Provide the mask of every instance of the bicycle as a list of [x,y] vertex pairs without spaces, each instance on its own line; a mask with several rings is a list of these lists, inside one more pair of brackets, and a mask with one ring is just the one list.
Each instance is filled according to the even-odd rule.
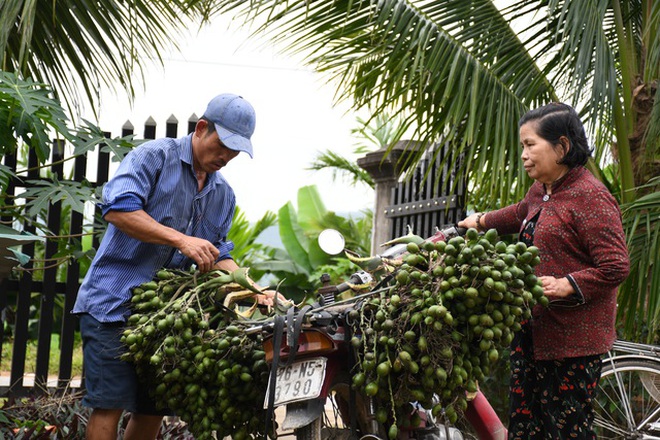
[[594,407],[596,412],[594,427],[599,439],[660,439],[660,347],[621,340],[616,340],[613,348],[603,359],[601,377]]

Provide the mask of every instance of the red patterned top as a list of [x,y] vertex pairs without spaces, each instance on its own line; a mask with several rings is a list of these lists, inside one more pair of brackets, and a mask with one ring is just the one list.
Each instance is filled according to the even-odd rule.
[[567,277],[583,300],[583,304],[572,307],[552,306],[548,308],[535,306],[532,325],[535,359],[548,360],[604,353],[611,348],[615,336],[616,290],[629,273],[629,259],[618,204],[603,184],[594,177],[586,168],[579,167],[570,170],[565,176],[553,185],[552,194],[544,199],[545,191],[542,183],[535,182],[521,202],[489,213],[481,220],[487,228],[495,228],[501,234],[520,233],[528,221],[539,214],[534,230],[534,245],[540,249],[541,262],[535,269],[537,276]]

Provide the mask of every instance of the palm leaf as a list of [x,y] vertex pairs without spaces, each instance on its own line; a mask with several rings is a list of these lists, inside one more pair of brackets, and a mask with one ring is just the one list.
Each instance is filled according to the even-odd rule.
[[[272,252],[270,248],[257,242],[260,235],[264,230],[276,224],[276,215],[268,210],[256,223],[252,224],[248,219],[243,211],[237,206],[235,211],[231,229],[228,234],[228,239],[234,243],[234,249],[231,254],[233,259],[242,267],[251,267],[255,261],[262,259]],[[251,274],[257,279],[263,274],[256,272]]]
[[[457,140],[456,148],[467,153],[468,163],[463,170],[473,172],[480,181],[478,198],[487,195],[505,202],[519,198],[525,191],[526,181],[516,186],[515,182],[525,178],[518,161],[516,121],[528,107],[555,98],[554,91],[502,14],[491,1],[448,1],[444,2],[388,0],[378,2],[312,1],[282,2],[261,0],[249,2],[226,1],[217,3],[219,11],[233,10],[247,18],[265,19],[264,35],[286,46],[287,50],[304,53],[307,61],[339,84],[338,99],[353,99],[357,108],[367,108],[373,115],[385,112],[401,118],[403,129],[427,146],[440,139]],[[414,161],[421,159],[422,151],[417,151]],[[491,178],[481,178],[486,171]]]
[[142,66],[140,60],[152,58],[161,61],[159,53],[171,44],[176,44],[177,37],[189,24],[188,19],[198,14],[201,2],[193,0],[156,1],[134,0],[102,0],[91,2],[87,0],[45,1],[23,0],[0,1],[0,54],[4,71],[21,72],[24,77],[31,77],[54,86],[58,93],[71,103],[80,97],[78,89],[81,84],[88,101],[96,103],[98,86],[101,82],[115,90],[116,82],[133,96],[133,77],[142,77]]
[[356,162],[348,159],[330,150],[326,151],[317,155],[310,165],[308,169],[317,171],[325,169],[331,169],[333,180],[337,178],[338,174],[342,174],[354,185],[358,183],[364,183],[374,189],[375,183],[370,174],[356,164]]
[[547,61],[544,68],[550,80],[561,89],[564,100],[582,109],[581,113],[586,124],[592,128],[592,133],[596,135],[596,159],[598,163],[604,162],[609,151],[609,143],[615,129],[613,106],[618,105],[621,98],[619,86],[621,62],[617,55],[622,49],[618,47],[615,25],[615,14],[608,1],[590,0],[577,2],[549,0],[548,25],[541,37],[544,42],[539,49],[544,53],[555,53]]
[[360,154],[367,153],[381,148],[385,148],[401,137],[405,134],[403,122],[398,117],[392,116],[386,113],[375,113],[367,121],[359,117],[356,119],[360,125],[359,127],[351,130],[352,135],[360,137],[353,153]]
[[[618,298],[619,306],[618,310],[619,318],[624,324],[626,336],[630,338],[639,336],[640,330],[637,324],[646,323],[649,327],[649,333],[645,335],[649,342],[654,342],[660,325],[660,267],[658,263],[660,259],[660,191],[656,191],[644,196],[633,202],[622,206],[623,223],[628,241],[631,271],[629,276],[620,289]],[[660,184],[660,177],[650,181],[650,185],[656,185]]]
[[647,22],[642,31],[642,38],[646,45],[647,49],[647,61],[645,67],[644,77],[647,82],[660,77],[660,38],[657,37],[660,35],[660,3],[656,2],[650,2],[651,9],[648,14],[643,17],[648,17]]

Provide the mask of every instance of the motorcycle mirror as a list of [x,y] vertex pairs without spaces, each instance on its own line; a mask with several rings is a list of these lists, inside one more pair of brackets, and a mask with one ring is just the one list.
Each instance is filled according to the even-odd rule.
[[318,243],[321,249],[326,253],[330,255],[336,255],[340,253],[344,250],[345,240],[343,236],[339,231],[332,229],[326,229],[321,232],[318,237]]

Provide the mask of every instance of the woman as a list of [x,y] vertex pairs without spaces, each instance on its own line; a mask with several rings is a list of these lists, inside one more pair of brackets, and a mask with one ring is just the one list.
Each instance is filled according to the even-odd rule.
[[574,109],[565,104],[553,103],[528,112],[520,119],[519,126],[523,165],[527,173],[535,182],[521,202],[495,211],[473,214],[458,225],[483,231],[494,227],[500,234],[518,233],[520,241],[540,248],[541,263],[536,268],[536,273],[550,302],[549,308],[536,306],[530,319],[512,341],[510,363],[511,370],[509,439],[596,439],[592,424],[594,415],[592,403],[601,368],[601,356],[611,348],[615,337],[616,289],[629,272],[629,260],[618,205],[606,188],[584,167],[591,153],[582,123]]

